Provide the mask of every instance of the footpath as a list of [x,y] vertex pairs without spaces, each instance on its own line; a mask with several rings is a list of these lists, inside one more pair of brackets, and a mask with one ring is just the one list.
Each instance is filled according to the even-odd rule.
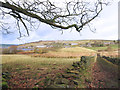
[[118,86],[118,66],[115,65],[102,58],[100,55],[96,55],[95,57],[95,61],[93,66],[92,69],[92,81],[90,85],[91,88],[118,88],[119,84]]

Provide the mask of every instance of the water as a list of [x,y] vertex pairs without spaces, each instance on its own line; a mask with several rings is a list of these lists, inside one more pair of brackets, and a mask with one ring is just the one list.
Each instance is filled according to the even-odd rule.
[[[0,48],[5,49],[5,48],[9,48],[11,46],[16,44],[1,44],[0,43]],[[21,50],[26,51],[35,50],[32,48],[17,48],[17,50]],[[17,46],[18,45],[16,45],[16,46]]]
[[[14,45],[16,44],[0,44],[0,48],[7,48],[13,45]],[[18,45],[16,45],[16,46],[17,46]]]
[[26,51],[35,50],[31,48],[17,48],[17,50],[21,50]]

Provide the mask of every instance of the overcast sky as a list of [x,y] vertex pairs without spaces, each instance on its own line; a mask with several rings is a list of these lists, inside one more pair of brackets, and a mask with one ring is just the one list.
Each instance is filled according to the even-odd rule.
[[109,6],[105,7],[103,11],[102,12],[99,17],[92,22],[93,23],[93,27],[97,28],[96,29],[96,33],[91,32],[88,28],[83,29],[80,33],[79,33],[73,29],[72,31],[70,30],[65,30],[62,35],[61,33],[62,32],[56,29],[53,29],[49,26],[45,24],[41,24],[38,30],[37,30],[30,32],[30,36],[28,37],[21,38],[21,40],[17,39],[19,36],[15,33],[7,35],[2,35],[2,43],[5,44],[19,44],[31,42],[42,40],[79,40],[90,39],[88,40],[92,39],[96,39],[113,40],[117,40],[118,38],[118,1],[120,0],[114,0],[112,4]]

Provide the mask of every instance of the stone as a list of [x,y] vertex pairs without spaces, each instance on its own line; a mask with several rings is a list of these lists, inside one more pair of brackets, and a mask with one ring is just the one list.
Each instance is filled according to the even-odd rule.
[[64,88],[68,87],[64,84],[54,84],[56,85],[51,85],[46,88]]
[[69,88],[75,88],[75,85],[69,85]]
[[54,84],[61,84],[62,82],[60,78],[56,78],[54,82]]
[[74,67],[72,67],[67,70],[74,70]]
[[62,74],[62,77],[65,78],[70,78],[70,74]]
[[80,62],[76,62],[77,65],[80,66]]
[[79,76],[74,74],[62,74],[62,77],[65,78],[72,78],[79,79]]
[[55,86],[55,85],[51,85],[45,88],[59,88]]
[[77,85],[78,85],[78,81],[77,80],[73,80],[74,84]]
[[92,82],[88,79],[85,79],[85,82],[91,83]]
[[77,63],[73,63],[72,66],[74,67],[78,67],[78,64]]
[[55,86],[55,87],[60,88],[66,88],[66,85],[64,84],[58,84],[56,85]]
[[79,71],[77,70],[71,70],[70,73],[79,74]]
[[63,78],[61,81],[62,81],[62,84],[68,84],[69,82],[69,80]]
[[47,83],[47,85],[50,85],[51,84],[51,80],[49,79]]
[[80,62],[81,63],[87,63],[86,58],[85,56],[82,56]]
[[79,79],[79,76],[75,75],[71,75],[72,78]]

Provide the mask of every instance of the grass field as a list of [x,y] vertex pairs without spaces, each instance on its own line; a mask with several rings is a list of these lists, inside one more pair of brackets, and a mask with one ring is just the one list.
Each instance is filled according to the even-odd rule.
[[104,50],[108,48],[106,47],[85,47],[88,49],[95,50],[95,51],[100,50]]
[[114,44],[116,45],[110,45],[112,48],[113,49],[117,50],[119,48],[118,45],[119,44]]
[[[8,72],[12,78],[9,80],[6,81],[9,83],[9,87],[36,87],[36,84],[36,83],[41,82],[40,86],[37,86],[38,87],[42,87],[43,82],[46,77],[56,78],[56,75],[64,72],[67,68],[71,68],[73,62],[80,61],[80,57],[84,55],[83,54],[86,56],[92,56],[89,54],[93,54],[93,56],[96,52],[93,50],[88,49],[80,47],[77,47],[73,48],[63,48],[59,49],[56,51],[50,51],[44,54],[40,54],[43,56],[37,57],[33,57],[34,53],[31,57],[31,55],[21,55],[17,54],[11,55],[2,55],[2,69],[3,73],[4,73]],[[82,73],[85,74],[81,76],[87,75],[89,73],[84,72]],[[84,85],[82,84],[80,84],[79,87],[84,87]],[[49,58],[47,57],[50,56]],[[38,55],[40,55],[39,53]],[[84,77],[83,78],[84,80]]]
[[[101,73],[101,72],[105,73],[105,82],[107,86],[108,87],[112,87],[112,85],[116,87],[117,87],[117,83],[116,81],[117,77],[114,77],[114,79],[111,79],[109,75],[112,74],[112,76],[117,72],[117,67],[118,66],[114,65],[108,61],[98,58],[95,59],[94,57],[91,57],[91,59],[86,59],[87,61],[87,63],[85,67],[87,67],[87,69],[80,70],[82,69],[79,67],[72,67],[73,63],[73,61],[76,66],[75,62],[81,61],[80,60],[80,58],[53,58],[33,57],[26,55],[2,55],[2,73],[6,73],[10,75],[10,79],[6,78],[2,80],[5,81],[8,83],[9,88],[28,88],[47,87],[48,83],[49,85],[49,80],[52,80],[58,83],[60,80],[64,80],[62,82],[68,83],[68,81],[70,85],[75,85],[71,87],[73,88],[77,87],[78,88],[84,88],[89,87],[90,83],[90,82],[94,81],[92,79],[92,66],[93,66],[95,62],[97,62],[100,69],[100,71],[97,71]],[[65,84],[61,84],[59,88],[62,87],[63,89],[64,85]],[[97,78],[97,74],[98,74],[95,70],[96,77],[94,78]],[[60,74],[64,75],[64,78],[60,76],[62,75]],[[71,72],[71,74],[67,73],[64,72]],[[101,76],[99,74],[99,78],[100,77],[102,78],[102,74]],[[115,72],[115,73],[111,72],[111,70]],[[73,82],[75,83],[71,83],[71,80]],[[3,77],[5,77],[4,74]],[[90,58],[89,56],[88,58]],[[96,83],[95,81],[94,83]],[[70,78],[67,78],[68,77]]]
[[[94,51],[102,50],[106,50],[107,48],[107,46],[103,47],[86,47],[87,49],[96,50]],[[118,50],[118,45],[116,44],[114,45],[110,45],[111,49],[116,50]]]
[[[3,78],[3,81],[7,82],[9,87],[12,88],[26,88],[43,87],[47,87],[46,85],[51,83],[48,81],[50,80],[60,82],[58,81],[61,79],[66,83],[72,79],[72,82],[70,82],[69,83],[71,85],[77,84],[76,85],[71,87],[74,88],[72,87],[84,88],[88,86],[91,81],[92,73],[91,71],[92,67],[91,65],[96,62],[99,64],[100,68],[102,70],[103,68],[100,67],[103,67],[106,69],[109,67],[114,69],[114,65],[109,64],[109,62],[107,62],[104,60],[99,59],[92,57],[92,59],[87,61],[89,63],[86,65],[90,66],[90,68],[80,71],[78,71],[82,69],[79,67],[75,67],[73,71],[73,66],[72,68],[73,63],[80,61],[81,56],[96,56],[97,50],[104,50],[108,47],[94,47],[87,48],[79,47],[76,47],[72,48],[59,48],[59,49],[54,51],[52,50],[51,50],[46,53],[40,54],[36,54],[34,53],[33,55],[29,54],[30,55],[16,54],[9,54],[1,55],[2,59],[2,73],[4,73],[3,77],[6,77],[6,73],[10,75],[10,78],[5,78],[5,81]],[[112,55],[117,56],[116,51],[108,52],[100,53],[102,56],[102,54],[107,56],[108,53],[108,56]],[[73,73],[69,75],[64,72],[70,71],[71,69],[71,72],[74,72],[75,75],[73,75]],[[63,76],[66,77],[68,76],[70,78],[65,79],[61,78],[60,76],[62,72]],[[113,45],[111,46],[113,49],[117,49],[117,45]],[[106,81],[106,84],[109,80],[112,82],[110,79]],[[116,86],[116,82],[117,81],[113,82]],[[110,69],[106,71],[109,71],[113,69]],[[103,73],[104,71],[104,70],[102,71]],[[65,73],[66,76],[64,76]],[[63,84],[62,87],[64,86]],[[77,70],[75,69],[77,68]],[[78,78],[79,76],[79,80]],[[46,79],[47,81],[45,81]],[[45,83],[47,82],[47,84]],[[67,87],[66,85],[65,87]],[[109,83],[108,84],[109,86]]]
[[[75,87],[79,88],[83,88],[87,87],[88,83],[87,85],[86,82],[90,82],[91,78],[91,68],[89,68],[87,67],[91,67],[91,65],[94,61],[94,57],[93,56],[91,60],[88,59],[86,66],[88,69],[78,69],[80,68],[81,67],[77,67],[78,68],[77,70],[76,67],[75,67],[72,67],[73,63],[81,61],[80,60],[80,58],[51,58],[33,57],[25,55],[2,55],[2,69],[3,73],[9,73],[10,77],[10,79],[3,80],[5,81],[9,82],[8,83],[9,88],[27,88],[42,87],[46,87],[45,84],[47,82],[48,85],[49,81],[45,81],[46,80],[53,79],[53,80],[55,83],[60,81],[61,79],[64,81],[61,81],[67,83],[69,80],[70,87],[75,88]],[[60,76],[61,74],[64,75],[64,78]],[[67,73],[65,73],[69,71],[71,72],[71,74]],[[62,88],[64,85],[65,84],[61,84]],[[72,83],[71,81],[72,79]]]
[[36,56],[40,57],[44,57],[53,58],[51,57],[56,58],[54,57],[61,58],[78,58],[82,56],[94,56],[96,53],[96,51],[89,49],[88,49],[81,47],[75,47],[73,48],[61,48],[56,51],[50,51],[46,53],[40,54],[35,54],[32,56],[38,57]]
[[49,75],[54,77],[57,73],[61,73],[66,69],[64,68],[69,68],[72,64],[74,62],[79,61],[79,58],[74,59],[60,58],[49,58],[33,57],[25,55],[2,55],[2,71],[4,72],[8,72],[10,73],[12,78],[7,82],[9,82],[9,86],[20,87],[26,87],[27,84],[27,87],[34,87],[36,83],[40,81],[42,79]]

